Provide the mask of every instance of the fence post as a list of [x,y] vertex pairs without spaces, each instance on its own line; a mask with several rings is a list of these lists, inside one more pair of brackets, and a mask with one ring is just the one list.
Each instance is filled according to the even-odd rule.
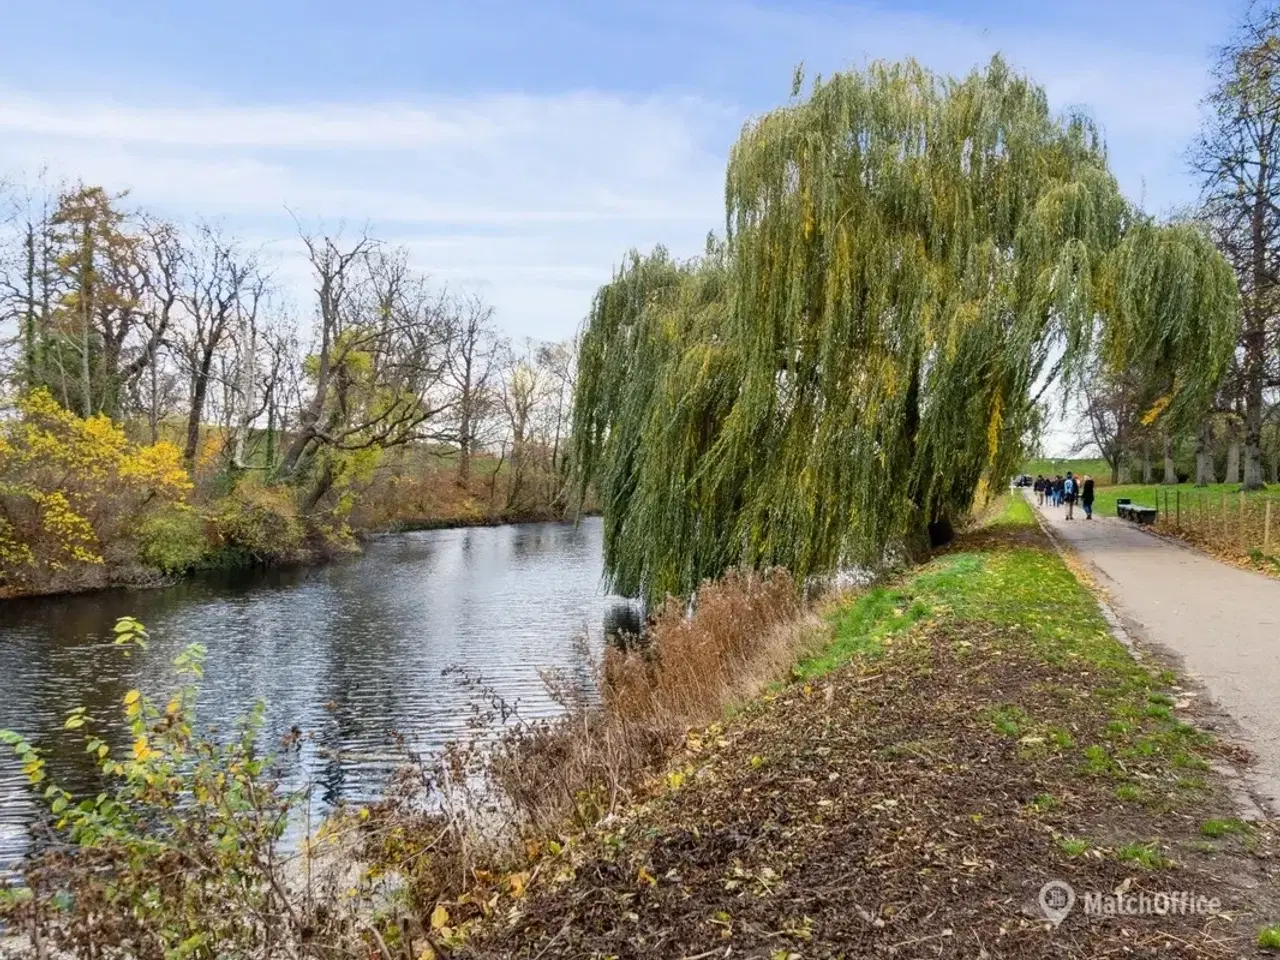
[[1181,511],[1180,510],[1180,489],[1175,492],[1175,528],[1179,530],[1181,529],[1180,524]]
[[1242,550],[1246,548],[1245,519],[1245,494],[1242,488],[1239,494],[1239,537]]
[[1227,502],[1224,490],[1221,495],[1221,506],[1222,534],[1225,539],[1228,535],[1228,523]]
[[1270,547],[1271,516],[1272,514],[1272,502],[1270,497],[1268,497],[1265,506],[1264,532],[1263,547],[1264,554],[1268,552]]

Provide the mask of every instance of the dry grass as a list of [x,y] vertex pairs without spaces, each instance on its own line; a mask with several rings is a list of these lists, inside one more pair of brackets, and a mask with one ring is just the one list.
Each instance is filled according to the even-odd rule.
[[527,722],[477,677],[462,678],[476,690],[475,739],[429,762],[413,757],[384,802],[366,819],[363,857],[381,873],[393,873],[405,883],[414,914],[428,918],[444,903],[452,926],[484,913],[498,893],[521,887],[541,852],[621,811],[656,785],[653,778],[683,745],[688,732],[717,720],[786,674],[797,661],[829,641],[830,625],[805,609],[791,576],[780,570],[764,575],[734,573],[702,587],[692,614],[674,600],[658,611],[645,635],[625,651],[612,647],[594,664],[600,696],[588,699],[558,673],[543,675],[548,688],[566,710],[554,720]]
[[827,636],[818,618],[804,616],[796,587],[786,571],[775,571],[766,576],[732,574],[701,589],[694,614],[687,616],[681,603],[669,601],[656,616],[645,638],[630,651],[609,648],[598,668],[601,701],[589,704],[566,694],[570,687],[551,674],[547,684],[567,708],[565,716],[552,722],[518,727],[502,741],[492,761],[492,778],[512,804],[516,820],[527,834],[545,836],[569,827],[583,829],[618,809],[664,757],[681,745],[687,731],[722,718],[728,709],[757,694],[761,688],[785,674],[798,657],[824,642]]

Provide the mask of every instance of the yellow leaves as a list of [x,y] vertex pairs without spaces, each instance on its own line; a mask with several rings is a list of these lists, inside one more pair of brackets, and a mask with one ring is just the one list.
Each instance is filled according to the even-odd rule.
[[526,872],[511,873],[507,878],[507,884],[511,895],[517,899],[523,897],[530,875]]
[[1151,426],[1169,406],[1171,404],[1173,397],[1167,394],[1158,398],[1152,405],[1143,415],[1140,422],[1145,426]]
[[192,488],[191,480],[182,464],[181,453],[176,446],[166,441],[161,441],[153,445],[137,448],[132,455],[121,459],[120,476],[169,493],[174,496],[187,492]]
[[652,886],[656,886],[657,882],[656,878],[648,871],[646,867],[642,866],[638,871],[637,876],[637,881]]
[[448,912],[444,905],[438,903],[433,910],[430,916],[430,926],[433,931],[439,931],[447,927],[450,917]]
[[685,773],[681,771],[671,771],[666,778],[668,787],[673,790],[677,790],[682,786],[685,781],[686,777]]
[[4,494],[27,503],[0,526],[0,577],[23,579],[38,571],[58,571],[77,565],[102,565],[100,531],[134,528],[151,511],[181,500],[192,487],[177,449],[169,443],[141,446],[131,443],[120,426],[102,414],[84,419],[59,405],[46,389],[25,392],[17,402],[19,416],[0,423],[0,477],[4,477]]
[[143,763],[150,759],[155,755],[155,751],[151,748],[147,737],[144,735],[137,738],[133,743],[132,750],[135,761],[139,763]]

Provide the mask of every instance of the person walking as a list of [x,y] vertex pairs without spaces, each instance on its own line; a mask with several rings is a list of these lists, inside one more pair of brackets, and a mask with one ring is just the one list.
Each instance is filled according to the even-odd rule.
[[1036,496],[1037,506],[1043,507],[1044,503],[1045,479],[1042,475],[1037,475],[1033,485],[1033,489]]
[[1066,520],[1073,520],[1074,505],[1077,497],[1076,481],[1071,471],[1068,471],[1063,482],[1063,501],[1066,507]]
[[1092,520],[1092,509],[1095,496],[1095,484],[1092,477],[1085,475],[1081,489],[1081,503],[1087,520]]

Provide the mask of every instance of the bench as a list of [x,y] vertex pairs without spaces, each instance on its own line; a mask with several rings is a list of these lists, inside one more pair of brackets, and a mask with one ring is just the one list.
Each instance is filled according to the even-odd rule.
[[1158,513],[1158,508],[1135,504],[1129,498],[1117,498],[1117,514],[1120,518],[1141,524],[1149,524],[1155,521]]

